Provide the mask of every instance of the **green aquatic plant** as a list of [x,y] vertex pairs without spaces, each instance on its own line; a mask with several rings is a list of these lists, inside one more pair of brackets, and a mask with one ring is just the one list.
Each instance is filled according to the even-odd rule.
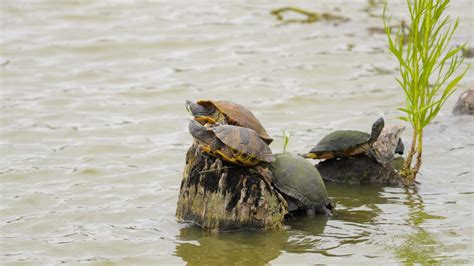
[[407,3],[411,21],[409,25],[410,30],[407,37],[399,28],[393,38],[389,23],[391,19],[386,16],[387,6],[386,2],[383,14],[384,27],[388,40],[389,50],[396,58],[399,63],[400,77],[396,78],[405,95],[405,107],[397,109],[405,114],[399,118],[410,123],[413,129],[412,142],[405,162],[400,172],[404,177],[414,180],[420,168],[422,162],[423,142],[423,130],[436,116],[446,101],[456,91],[456,86],[466,73],[470,65],[466,66],[464,70],[457,72],[463,62],[463,58],[457,55],[466,45],[456,46],[450,46],[450,41],[459,23],[459,18],[453,22],[449,16],[443,15],[450,1],[446,0],[407,0]]
[[284,128],[282,131],[283,141],[283,153],[285,153],[291,137],[291,132],[287,132]]

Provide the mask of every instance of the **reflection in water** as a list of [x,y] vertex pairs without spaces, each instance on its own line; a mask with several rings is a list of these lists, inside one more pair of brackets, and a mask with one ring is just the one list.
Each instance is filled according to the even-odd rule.
[[203,231],[200,227],[190,226],[181,229],[178,238],[182,242],[177,244],[175,255],[179,256],[190,265],[260,265],[265,264],[279,256],[288,239],[288,234],[284,231],[265,232],[257,231],[246,231],[216,234]]
[[[442,220],[446,217],[430,215],[426,212],[423,198],[419,195],[416,187],[397,190],[396,194],[386,195],[387,188],[377,185],[350,185],[326,183],[327,190],[337,205],[335,214],[331,216],[300,217],[286,222],[289,230],[272,232],[249,231],[215,234],[206,232],[195,226],[186,227],[181,229],[175,254],[191,265],[212,264],[246,264],[259,265],[266,264],[275,260],[282,254],[319,254],[325,257],[343,257],[352,258],[358,254],[351,251],[353,247],[361,243],[366,243],[385,225],[391,226],[390,220],[379,217],[385,207],[401,200],[408,208],[406,222],[411,228],[406,235],[402,237],[402,242],[390,249],[402,263],[410,265],[419,263],[424,264],[440,263],[445,257],[437,254],[444,245],[436,240],[433,234],[423,228],[427,220]],[[406,199],[399,198],[395,195],[403,195]],[[377,252],[370,256],[378,257]]]
[[304,217],[287,222],[291,229],[288,231],[289,239],[284,249],[289,253],[318,253],[325,256],[349,256],[353,254],[334,251],[344,246],[350,246],[367,241],[373,230],[371,225],[376,224],[376,217],[381,213],[381,209],[376,205],[388,203],[388,199],[382,197],[383,186],[375,185],[356,185],[326,183],[326,187],[330,196],[336,203],[336,210],[333,216]]
[[436,255],[436,250],[443,246],[443,244],[436,241],[433,235],[426,231],[422,226],[425,221],[431,219],[435,219],[440,220],[446,217],[430,215],[424,211],[425,207],[422,197],[418,194],[417,187],[407,188],[405,190],[407,196],[406,201],[409,211],[407,222],[411,225],[414,231],[404,237],[404,243],[399,247],[395,251],[400,260],[408,265],[419,264],[428,264],[439,263],[443,258]]
[[377,216],[381,213],[381,209],[376,204],[386,204],[389,200],[381,196],[384,187],[380,185],[360,185],[340,184],[328,183],[326,185],[328,192],[332,199],[336,201],[336,211],[334,215],[334,219],[342,220],[346,222],[365,224],[373,224]]
[[283,249],[289,253],[306,253],[308,252],[325,253],[325,250],[321,250],[322,246],[320,242],[326,225],[328,221],[328,216],[324,215],[313,216],[315,217],[308,216],[304,217],[300,217],[290,221],[287,223],[291,229],[289,231],[289,239]]

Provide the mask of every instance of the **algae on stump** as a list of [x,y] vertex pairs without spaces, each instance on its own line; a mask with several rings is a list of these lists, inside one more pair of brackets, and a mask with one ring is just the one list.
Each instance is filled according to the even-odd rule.
[[410,184],[406,179],[401,177],[399,173],[390,165],[385,166],[378,163],[365,154],[361,154],[356,156],[337,159],[330,159],[319,162],[316,167],[325,181],[337,183],[358,184],[365,184],[374,183],[399,186],[409,185]]
[[183,175],[177,207],[176,216],[180,221],[194,223],[207,230],[214,231],[221,231],[245,229],[259,229],[266,230],[283,228],[284,217],[288,212],[287,204],[283,197],[269,185],[268,180],[272,180],[272,174],[265,166],[243,167],[232,164],[224,163],[221,169],[215,158],[200,151],[195,143],[189,149],[186,155],[186,163]]

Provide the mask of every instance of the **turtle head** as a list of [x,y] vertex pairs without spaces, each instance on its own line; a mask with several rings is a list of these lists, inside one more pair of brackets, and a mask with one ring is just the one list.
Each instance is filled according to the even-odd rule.
[[202,124],[209,123],[215,123],[215,119],[216,111],[214,107],[210,106],[204,106],[194,102],[187,100],[186,99],[185,106],[188,112],[192,115],[193,115],[195,120]]
[[402,155],[404,154],[404,148],[405,150],[404,144],[401,138],[399,138],[397,146],[395,150],[395,153]]
[[371,144],[375,142],[378,138],[384,127],[384,120],[382,116],[381,118],[377,119],[374,123],[372,127],[370,142]]
[[188,127],[190,133],[193,137],[197,141],[206,145],[210,145],[210,144],[215,138],[213,132],[206,127],[201,125],[200,123],[194,120],[190,120]]

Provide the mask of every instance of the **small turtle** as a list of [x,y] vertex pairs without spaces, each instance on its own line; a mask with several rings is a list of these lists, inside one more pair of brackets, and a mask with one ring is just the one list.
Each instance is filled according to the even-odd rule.
[[289,211],[304,210],[309,216],[318,213],[330,214],[333,206],[328,197],[325,185],[321,176],[316,168],[308,161],[298,156],[287,153],[275,154],[276,160],[270,164],[273,175],[272,182],[276,189],[282,193],[287,201],[288,205]]
[[199,123],[197,121],[191,120],[189,124],[189,131],[194,138],[198,143],[203,151],[211,155],[229,162],[243,166],[253,166],[258,164],[261,162],[271,162],[275,160],[274,156],[268,145],[264,142],[254,130],[248,128],[236,126],[215,124],[213,125],[207,124],[203,126]]
[[262,125],[259,121],[248,109],[241,105],[230,101],[216,100],[200,100],[195,103],[187,100],[185,104],[188,111],[193,115],[195,120],[199,122],[203,125],[207,123],[215,124],[216,123],[226,124],[244,127],[252,129],[257,132],[260,137],[269,145],[273,140],[267,133]]
[[335,131],[327,135],[308,153],[301,155],[305,158],[318,159],[325,159],[349,157],[359,154],[366,153],[374,159],[378,161],[378,159],[371,149],[372,144],[377,140],[384,126],[384,122],[383,118],[380,118],[373,123],[371,135],[364,132],[352,130],[341,130]]

